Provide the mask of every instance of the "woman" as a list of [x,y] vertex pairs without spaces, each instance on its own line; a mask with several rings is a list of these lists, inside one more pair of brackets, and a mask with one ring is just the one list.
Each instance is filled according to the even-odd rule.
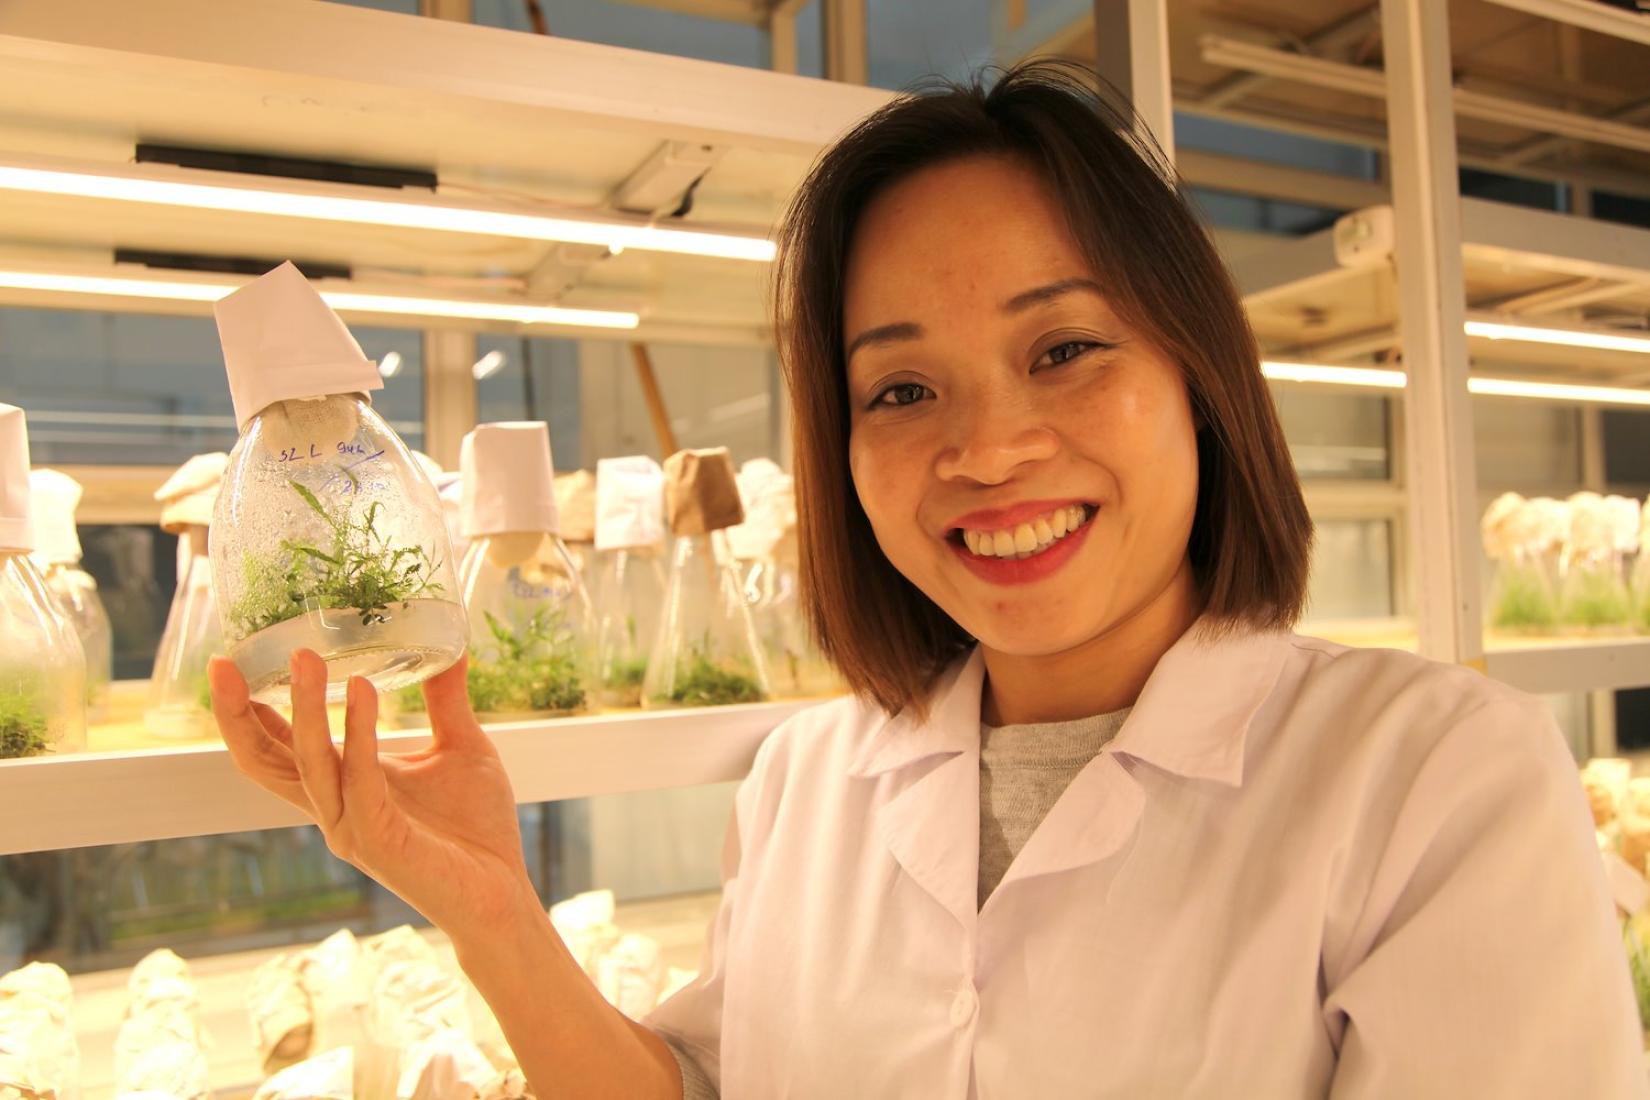
[[318,658],[295,654],[292,725],[252,704],[232,664],[212,668],[216,716],[242,770],[316,817],[333,851],[389,886],[447,932],[542,1097],[1071,1097],[1609,1097],[1645,1095],[1634,1004],[1575,770],[1544,707],[1474,673],[1391,652],[1352,650],[1288,633],[1304,602],[1311,528],[1235,290],[1157,153],[1088,90],[1081,71],[1044,64],[1013,69],[991,88],[943,88],[886,107],[826,154],[798,195],[782,235],[779,332],[793,398],[803,567],[817,636],[856,694],[798,715],[766,740],[736,802],[722,899],[699,979],[639,1025],[606,1006],[552,932],[524,869],[508,781],[466,704],[462,666],[426,685],[435,746],[413,758],[377,756],[374,693],[353,682],[341,753],[329,741]]

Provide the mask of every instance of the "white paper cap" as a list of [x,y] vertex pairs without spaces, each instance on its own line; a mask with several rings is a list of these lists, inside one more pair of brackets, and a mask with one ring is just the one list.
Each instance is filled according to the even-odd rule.
[[350,331],[291,262],[287,262],[216,302],[214,308],[238,427],[243,430],[253,417],[276,401],[368,392],[384,386],[375,364],[366,358]]
[[154,494],[154,499],[162,504],[160,527],[169,533],[179,534],[191,526],[210,527],[222,477],[228,465],[229,456],[222,452],[211,452],[194,456],[181,465]]
[[771,460],[760,458],[745,462],[736,476],[746,515],[746,521],[727,530],[733,555],[740,560],[760,560],[771,556],[780,540],[796,526],[794,479]]
[[656,545],[664,539],[664,475],[661,466],[648,456],[638,455],[598,460],[597,467],[595,548],[599,551]]
[[30,500],[30,462],[25,413],[18,407],[0,403],[0,550],[29,552],[35,549]]
[[[82,552],[76,529],[75,512],[84,492],[80,483],[71,477],[56,470],[41,468],[30,472],[30,503],[35,536],[34,557],[45,564],[72,564],[81,561]],[[1637,509],[1635,503],[1634,514],[1636,534]]]
[[469,539],[503,533],[559,530],[549,432],[545,422],[508,422],[480,425],[465,436],[461,448],[462,535]]

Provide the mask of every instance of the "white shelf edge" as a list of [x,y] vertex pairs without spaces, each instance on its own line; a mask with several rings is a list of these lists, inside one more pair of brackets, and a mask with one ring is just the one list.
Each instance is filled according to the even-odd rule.
[[1490,676],[1533,694],[1545,694],[1650,687],[1650,637],[1555,639],[1549,644],[1490,647],[1486,653],[1486,670]]
[[[206,743],[172,748],[77,754],[0,763],[0,855],[306,825],[299,811],[240,776],[222,744]],[[745,775],[762,740],[781,722],[814,702],[796,701],[489,725],[520,804],[738,780]],[[428,744],[428,731],[383,733],[380,747],[387,751],[414,751]]]
[[1603,34],[1650,45],[1650,17],[1607,6],[1594,0],[1491,0],[1499,5],[1526,13],[1566,23]]

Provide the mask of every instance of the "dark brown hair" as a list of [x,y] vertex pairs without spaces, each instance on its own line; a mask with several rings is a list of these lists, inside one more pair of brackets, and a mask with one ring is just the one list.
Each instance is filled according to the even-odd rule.
[[842,329],[845,269],[857,222],[871,200],[893,183],[933,164],[971,156],[1012,157],[1041,175],[1063,208],[1074,236],[1115,312],[1181,368],[1198,428],[1199,487],[1188,552],[1209,624],[1218,630],[1291,627],[1305,604],[1312,526],[1259,364],[1257,346],[1229,274],[1177,185],[1175,171],[1127,110],[1117,107],[1090,70],[1069,62],[1035,61],[1003,71],[993,83],[933,84],[903,96],[871,115],[824,154],[794,198],[781,229],[775,301],[779,350],[791,394],[803,601],[818,644],[854,689],[893,713],[909,707],[924,711],[933,677],[972,643],[965,631],[893,567],[881,552],[852,483],[848,457],[850,423]]

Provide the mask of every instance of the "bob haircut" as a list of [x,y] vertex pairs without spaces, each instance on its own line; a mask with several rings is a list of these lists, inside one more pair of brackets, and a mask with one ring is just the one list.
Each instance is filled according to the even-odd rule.
[[781,361],[791,391],[802,598],[816,641],[853,690],[894,714],[909,708],[924,715],[934,678],[974,640],[883,556],[851,480],[843,321],[844,277],[858,219],[869,203],[894,182],[937,164],[968,157],[1011,157],[1040,175],[1063,209],[1074,237],[1114,312],[1180,366],[1198,430],[1199,487],[1187,551],[1203,603],[1206,630],[1287,629],[1299,618],[1305,599],[1313,528],[1260,366],[1256,342],[1229,274],[1178,187],[1174,169],[1132,116],[1099,93],[1095,73],[1073,62],[1035,61],[1005,70],[993,84],[928,84],[876,111],[827,151],[794,197],[780,230],[774,301]]

